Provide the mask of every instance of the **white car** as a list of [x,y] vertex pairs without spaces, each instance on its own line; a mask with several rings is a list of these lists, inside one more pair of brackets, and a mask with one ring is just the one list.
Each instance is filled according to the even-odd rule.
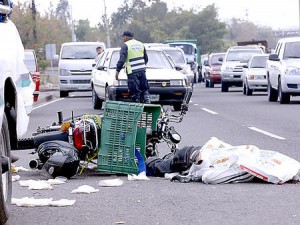
[[242,87],[242,83],[243,83],[242,79],[243,67],[248,62],[252,55],[257,54],[263,54],[263,52],[261,48],[254,46],[233,46],[227,50],[226,54],[223,60],[221,61],[223,62],[221,68],[221,92],[228,92],[229,87],[234,86],[238,87]]
[[0,83],[0,123],[1,127],[0,144],[0,174],[0,224],[5,224],[8,217],[8,207],[11,201],[12,191],[11,164],[11,156],[10,151],[16,147],[17,139],[26,132],[29,120],[28,114],[31,112],[33,103],[33,94],[35,86],[27,69],[24,63],[24,49],[18,32],[16,27],[8,17],[11,11],[9,1],[0,1]]
[[242,77],[243,81],[243,94],[248,95],[248,96],[253,94],[253,91],[267,91],[267,78],[266,63],[268,56],[269,55],[264,54],[260,54],[258,55],[253,55],[250,59],[247,65],[244,65],[243,73]]
[[[172,105],[175,110],[180,110],[184,97],[188,87],[188,82],[186,76],[174,68],[164,52],[160,49],[151,48],[147,50],[149,60],[146,66],[146,75],[150,87],[149,91],[150,95],[151,103],[155,103],[165,105]],[[118,82],[115,78],[116,66],[119,59],[120,48],[111,48],[105,50],[99,59],[92,72],[92,77],[91,81],[92,89],[92,95],[93,107],[96,109],[101,109],[104,102],[108,100],[125,101],[130,101],[130,97],[128,91],[127,80],[127,76],[124,71],[124,69],[120,72]]]
[[171,57],[175,65],[176,70],[177,69],[184,74],[187,78],[191,87],[193,87],[194,81],[194,73],[191,69],[190,65],[188,64],[186,60],[185,55],[182,49],[177,47],[160,47],[165,53]]
[[300,37],[291,37],[289,38],[284,38],[279,40],[277,44],[275,49],[275,53],[269,55],[269,59],[267,61],[267,68],[268,90],[268,100],[271,102],[275,102],[279,99],[280,104],[287,104],[291,101],[291,96],[300,96]]

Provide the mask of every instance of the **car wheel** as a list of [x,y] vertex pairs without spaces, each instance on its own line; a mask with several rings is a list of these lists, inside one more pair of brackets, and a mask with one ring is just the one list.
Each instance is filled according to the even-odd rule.
[[245,84],[246,88],[246,94],[247,96],[251,96],[253,94],[253,90],[248,87],[250,86],[246,85]]
[[214,88],[214,83],[211,81],[209,81],[209,86],[210,88]]
[[205,87],[208,88],[209,86],[209,81],[207,80],[205,80]]
[[103,102],[98,96],[93,87],[92,94],[92,98],[93,108],[96,109],[100,109],[102,108],[102,104]]
[[269,102],[276,102],[278,98],[278,91],[271,86],[270,81],[268,81],[268,98]]
[[194,83],[197,83],[197,75],[198,74],[194,73]]
[[225,82],[221,82],[221,92],[228,92],[228,84]]
[[280,104],[288,104],[290,101],[290,95],[286,93],[285,94],[282,90],[281,82],[279,80],[278,87],[278,95]]
[[66,97],[68,97],[68,93],[69,95],[68,91],[60,91],[60,96],[61,98]]
[[174,111],[180,111],[181,109],[181,103],[176,103],[173,105]]
[[243,94],[246,95],[246,86],[244,82],[243,85]]
[[0,141],[1,164],[0,169],[1,176],[0,177],[0,224],[5,224],[7,220],[8,216],[8,208],[11,202],[12,191],[12,187],[11,172],[10,160],[8,160],[8,171],[4,172],[3,170],[2,172],[3,166],[3,160],[5,156],[6,160],[10,158],[10,149],[11,151],[10,145],[9,134],[7,118],[6,117],[4,113],[1,132]]

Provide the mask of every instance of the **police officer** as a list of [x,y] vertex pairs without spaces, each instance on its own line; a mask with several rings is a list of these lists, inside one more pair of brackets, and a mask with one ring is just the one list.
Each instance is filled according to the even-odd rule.
[[128,87],[132,102],[137,102],[150,103],[150,97],[148,92],[149,88],[149,85],[145,74],[146,70],[146,65],[148,61],[148,57],[145,48],[141,42],[133,39],[134,34],[128,31],[123,32],[123,38],[124,44],[121,48],[119,60],[117,64],[116,75],[116,80],[118,80],[119,73],[123,67],[124,64],[126,64],[125,70],[128,78]]

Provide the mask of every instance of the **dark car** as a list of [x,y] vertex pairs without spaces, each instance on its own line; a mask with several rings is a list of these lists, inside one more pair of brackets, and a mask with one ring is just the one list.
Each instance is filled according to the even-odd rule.
[[204,74],[205,86],[208,87],[213,88],[214,86],[214,84],[220,84],[221,82],[221,72],[222,60],[219,59],[223,59],[226,53],[211,53],[208,58],[208,59],[204,61],[205,71],[204,69]]

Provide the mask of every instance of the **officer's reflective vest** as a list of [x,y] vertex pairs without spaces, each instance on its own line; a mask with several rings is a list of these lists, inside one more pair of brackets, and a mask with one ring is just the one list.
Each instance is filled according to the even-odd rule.
[[144,50],[144,47],[142,43],[134,39],[133,39],[126,42],[124,43],[127,45],[128,49],[128,53],[126,61],[126,68],[127,74],[130,74],[134,72],[145,70]]

